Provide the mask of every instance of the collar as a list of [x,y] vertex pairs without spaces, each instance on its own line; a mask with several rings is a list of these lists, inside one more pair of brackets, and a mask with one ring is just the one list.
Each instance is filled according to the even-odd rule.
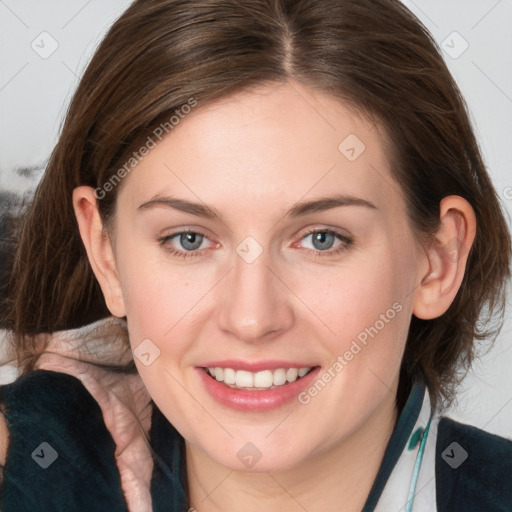
[[408,398],[389,441],[379,470],[362,512],[386,512],[390,510],[398,510],[420,512],[430,512],[436,509],[435,476],[435,457],[438,417],[432,409],[429,393],[423,380],[416,380],[413,384]]

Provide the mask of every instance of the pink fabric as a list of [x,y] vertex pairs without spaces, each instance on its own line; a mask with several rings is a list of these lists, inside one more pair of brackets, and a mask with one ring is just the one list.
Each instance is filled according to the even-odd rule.
[[105,424],[116,444],[115,459],[119,471],[122,490],[130,512],[152,512],[150,485],[153,468],[153,461],[147,439],[151,424],[152,405],[150,396],[138,375],[124,375],[103,369],[96,363],[107,364],[128,364],[132,358],[131,351],[122,340],[128,336],[123,321],[112,318],[92,324],[86,328],[72,331],[61,331],[51,336],[48,346],[35,365],[36,369],[41,369],[61,372],[77,377],[98,403],[102,411]]

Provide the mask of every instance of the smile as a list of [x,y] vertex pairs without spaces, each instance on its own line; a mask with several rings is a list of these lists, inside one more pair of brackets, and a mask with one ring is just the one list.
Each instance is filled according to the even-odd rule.
[[207,361],[194,369],[204,390],[219,404],[228,408],[246,412],[260,412],[269,411],[294,402],[300,405],[296,397],[310,386],[321,370],[321,366],[309,363],[278,360],[253,361],[227,360]]
[[292,368],[280,368],[273,370],[265,370],[256,372],[252,372],[244,370],[236,370],[232,368],[211,367],[205,369],[206,373],[216,380],[232,388],[251,390],[255,391],[273,389],[296,381],[308,374],[311,371],[312,367]]

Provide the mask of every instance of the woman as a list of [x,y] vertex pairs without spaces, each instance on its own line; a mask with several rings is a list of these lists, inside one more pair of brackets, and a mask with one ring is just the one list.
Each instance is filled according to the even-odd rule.
[[[497,198],[479,152],[462,98],[428,32],[400,2],[392,0],[219,2],[135,1],[109,31],[86,70],[70,106],[62,132],[32,204],[23,219],[2,312],[2,324],[10,330],[23,376],[0,391],[6,421],[1,511],[20,510],[309,510],[338,511],[509,510],[512,442],[441,416],[440,410],[452,398],[461,370],[471,362],[474,343],[493,332],[476,323],[484,304],[498,317],[503,313],[505,281],[509,274],[510,236]],[[92,331],[69,331],[94,322]]]

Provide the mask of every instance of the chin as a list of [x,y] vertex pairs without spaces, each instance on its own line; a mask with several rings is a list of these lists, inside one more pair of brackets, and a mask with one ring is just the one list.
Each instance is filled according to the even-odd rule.
[[290,442],[290,437],[288,437],[288,443],[284,444],[282,442],[272,443],[264,439],[260,442],[256,439],[251,443],[246,435],[243,440],[239,441],[232,439],[228,446],[224,443],[219,442],[216,446],[206,446],[205,452],[209,458],[213,459],[217,463],[233,471],[249,473],[258,473],[269,472],[274,473],[285,472],[303,464],[308,457],[307,453],[299,453],[292,448],[298,443],[294,442]]

